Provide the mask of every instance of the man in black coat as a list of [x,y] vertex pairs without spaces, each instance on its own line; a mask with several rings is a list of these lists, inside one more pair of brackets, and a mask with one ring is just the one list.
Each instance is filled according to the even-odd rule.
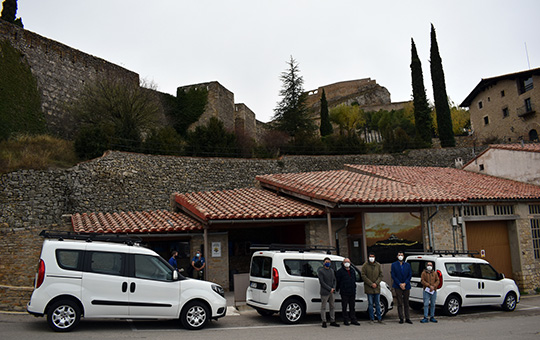
[[344,321],[344,325],[348,326],[351,322],[354,325],[360,325],[356,317],[355,307],[356,285],[356,272],[351,266],[350,258],[344,258],[342,267],[336,272],[337,285],[337,289],[340,293],[342,306],[342,313]]

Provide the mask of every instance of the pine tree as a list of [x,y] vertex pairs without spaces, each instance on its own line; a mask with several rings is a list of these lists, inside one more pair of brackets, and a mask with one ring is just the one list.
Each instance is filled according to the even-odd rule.
[[294,138],[298,136],[307,136],[312,135],[316,128],[309,116],[305,105],[306,95],[303,88],[303,78],[299,73],[299,66],[295,59],[291,56],[290,61],[287,63],[289,67],[286,71],[281,74],[282,87],[280,94],[283,98],[277,105],[273,119],[274,127],[278,130],[283,131]]
[[321,136],[325,136],[330,135],[333,133],[333,128],[329,117],[328,104],[325,93],[325,90],[323,89],[320,102],[321,103],[320,120],[321,118],[320,132]]
[[10,23],[16,24],[18,26],[23,27],[22,20],[21,18],[16,18],[16,14],[18,6],[17,5],[17,0],[4,0],[3,5],[2,11],[0,15],[0,19],[2,19]]
[[426,91],[424,85],[423,74],[420,60],[418,56],[416,47],[413,39],[411,38],[411,68],[412,85],[416,134],[418,138],[428,146],[431,147],[432,143],[432,124],[431,113],[426,96]]
[[448,103],[448,97],[446,91],[445,81],[441,58],[439,52],[434,26],[431,24],[431,45],[430,58],[431,75],[434,95],[438,132],[442,148],[443,147],[455,147],[455,140],[452,125],[450,110]]

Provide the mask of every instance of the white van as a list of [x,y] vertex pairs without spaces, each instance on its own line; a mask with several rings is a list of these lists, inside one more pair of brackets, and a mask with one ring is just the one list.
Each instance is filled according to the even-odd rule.
[[131,240],[108,235],[41,232],[44,240],[33,292],[27,307],[28,312],[36,316],[47,316],[47,322],[54,331],[69,331],[76,327],[81,317],[88,318],[171,319],[179,318],[185,328],[194,330],[203,328],[210,319],[216,319],[226,315],[226,301],[223,288],[211,282],[189,279],[182,276],[154,251],[137,245]]
[[[246,303],[255,309],[262,315],[280,314],[281,320],[285,323],[292,324],[300,322],[304,314],[311,314],[320,313],[321,302],[320,295],[320,285],[318,280],[317,271],[323,264],[324,258],[329,257],[332,261],[332,270],[340,270],[344,257],[327,254],[323,252],[291,251],[257,251],[252,255],[250,271],[250,284],[246,292]],[[357,275],[356,312],[368,311],[368,303],[360,273],[360,269],[352,264],[351,266]],[[393,306],[393,297],[387,284],[383,281],[381,285],[380,307],[383,317]],[[335,308],[337,312],[341,311],[341,299],[337,292]]]
[[423,289],[420,276],[428,261],[433,263],[434,269],[439,276],[440,283],[437,291],[436,306],[441,307],[446,315],[453,316],[457,315],[463,306],[500,305],[505,311],[513,311],[520,299],[520,295],[518,287],[512,279],[505,278],[503,274],[499,273],[485,260],[459,254],[449,255],[427,254],[423,255],[412,255],[407,257],[406,262],[410,263],[412,270],[411,289],[409,301],[412,307],[419,308],[423,305]]

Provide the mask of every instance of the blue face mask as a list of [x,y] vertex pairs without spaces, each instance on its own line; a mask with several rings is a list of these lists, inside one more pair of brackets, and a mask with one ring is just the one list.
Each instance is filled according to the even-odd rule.
[[324,266],[328,268],[329,266],[330,268],[331,263],[324,263]]

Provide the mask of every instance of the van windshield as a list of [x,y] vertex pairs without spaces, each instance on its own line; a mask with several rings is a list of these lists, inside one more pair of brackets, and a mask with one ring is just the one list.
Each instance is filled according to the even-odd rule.
[[261,256],[257,256],[252,258],[250,275],[253,277],[267,278],[269,279],[271,278],[272,258],[268,257]]

